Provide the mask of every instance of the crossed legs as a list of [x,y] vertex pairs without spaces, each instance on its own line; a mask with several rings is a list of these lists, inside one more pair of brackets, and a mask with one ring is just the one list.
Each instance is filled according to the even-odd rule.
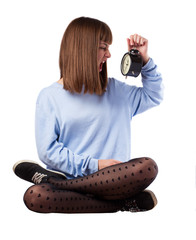
[[158,172],[158,168],[155,162],[149,158],[137,158],[124,163],[117,164],[100,170],[88,176],[67,180],[63,180],[51,177],[48,179],[48,183],[44,184],[34,185],[27,190],[24,196],[24,201],[27,207],[32,211],[49,213],[47,212],[75,213],[98,212],[115,212],[121,210],[125,204],[125,200],[131,198],[146,189],[153,181],[155,179]]

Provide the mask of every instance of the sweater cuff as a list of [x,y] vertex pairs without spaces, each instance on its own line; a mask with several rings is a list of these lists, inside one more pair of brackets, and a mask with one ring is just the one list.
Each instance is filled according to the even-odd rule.
[[89,162],[89,165],[88,166],[90,174],[91,174],[98,171],[98,160],[99,159],[91,158]]

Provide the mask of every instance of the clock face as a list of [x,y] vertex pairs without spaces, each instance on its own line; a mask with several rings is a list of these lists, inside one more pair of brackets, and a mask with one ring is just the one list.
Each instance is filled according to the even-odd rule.
[[129,71],[131,64],[131,58],[129,54],[125,54],[122,60],[121,65],[121,70],[123,75],[127,75],[127,74]]

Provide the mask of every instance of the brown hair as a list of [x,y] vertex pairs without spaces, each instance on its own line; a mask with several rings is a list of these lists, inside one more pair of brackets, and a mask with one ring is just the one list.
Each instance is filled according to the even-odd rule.
[[59,60],[60,72],[61,78],[63,78],[64,89],[74,93],[74,92],[81,93],[84,85],[84,93],[88,92],[91,94],[95,93],[101,95],[105,90],[107,86],[107,68],[106,61],[103,65],[102,71],[100,73],[97,63],[97,57],[100,41],[104,41],[111,45],[112,41],[112,34],[110,29],[107,24],[98,20],[91,18],[81,17],[72,21],[68,26],[63,36],[60,49],[60,55]]

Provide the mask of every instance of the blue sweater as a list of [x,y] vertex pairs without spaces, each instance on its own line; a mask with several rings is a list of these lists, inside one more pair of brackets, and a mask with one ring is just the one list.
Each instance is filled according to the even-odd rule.
[[64,173],[69,179],[90,174],[98,170],[98,159],[115,159],[124,162],[130,160],[131,148],[130,140],[131,128],[130,122],[133,116],[157,105],[162,101],[162,77],[157,71],[157,67],[151,58],[146,65],[141,70],[143,87],[137,87],[128,85],[113,78],[109,78],[106,92],[101,96],[96,95],[71,93],[63,89],[63,85],[56,82],[41,91],[38,97],[36,107],[36,119],[35,123],[36,141],[38,153],[40,160],[46,164],[48,169],[60,171]]

